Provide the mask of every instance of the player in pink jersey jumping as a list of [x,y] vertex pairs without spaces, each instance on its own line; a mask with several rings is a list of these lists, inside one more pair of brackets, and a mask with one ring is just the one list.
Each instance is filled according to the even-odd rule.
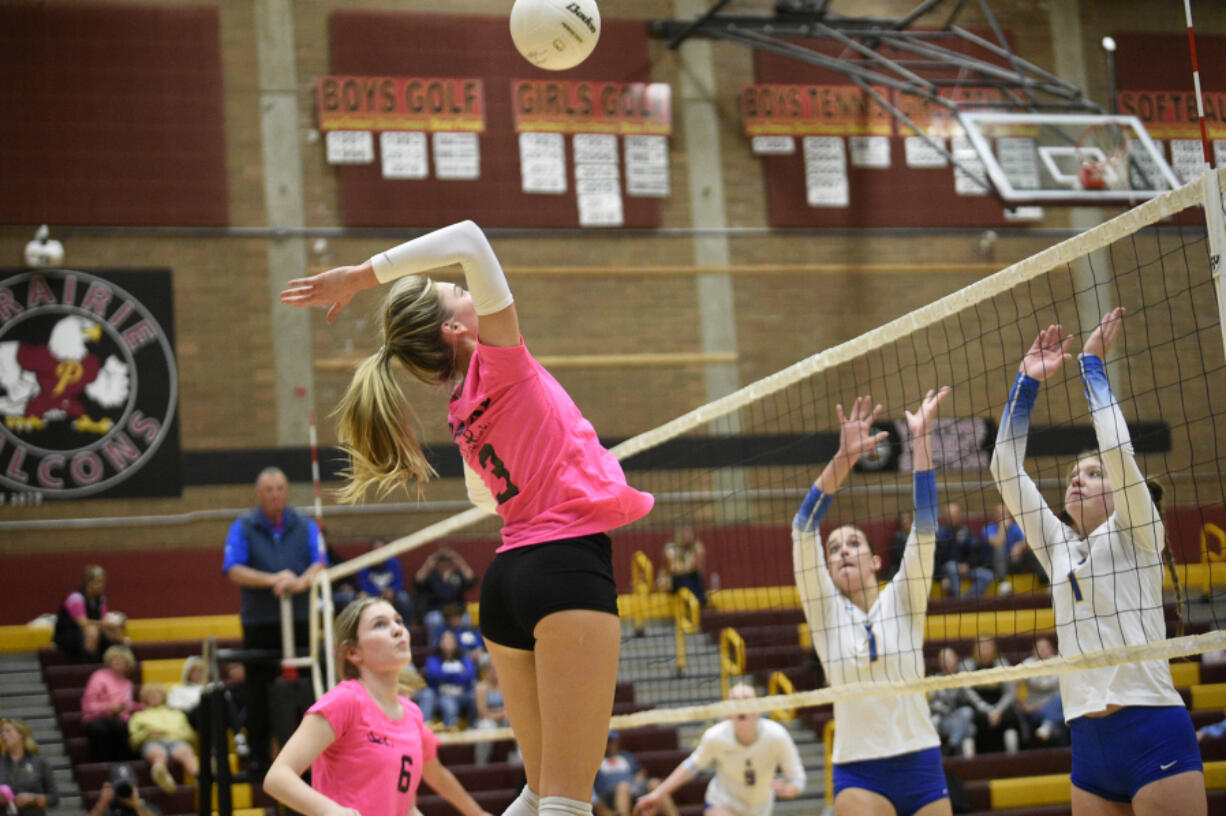
[[[507,712],[522,753],[528,785],[503,816],[588,816],[594,777],[603,756],[616,683],[621,634],[608,531],[643,517],[652,508],[653,498],[628,486],[619,463],[602,447],[593,428],[559,384],[529,353],[521,337],[515,305],[500,265],[482,231],[469,221],[435,231],[377,255],[359,266],[341,267],[289,283],[280,300],[292,306],[327,306],[329,321],[361,290],[399,278],[383,303],[383,347],[360,364],[341,404],[340,439],[352,461],[342,498],[355,501],[372,485],[385,492],[435,475],[410,427],[411,409],[391,374],[393,358],[423,383],[453,385],[448,414],[450,432],[461,450],[471,500],[501,515],[503,543],[481,582],[480,628],[501,680]],[[469,289],[417,274],[456,263],[462,266]]]
[[[350,604],[336,619],[337,671],[345,679],[312,706],[271,766],[264,780],[264,790],[294,810],[310,816],[404,816],[418,813],[415,807],[418,785],[423,780],[466,816],[488,816],[437,757],[438,739],[425,724],[418,706],[397,692],[398,673],[411,662],[409,632],[395,609],[383,599],[367,598]],[[309,764],[313,774],[310,787],[300,776]]]

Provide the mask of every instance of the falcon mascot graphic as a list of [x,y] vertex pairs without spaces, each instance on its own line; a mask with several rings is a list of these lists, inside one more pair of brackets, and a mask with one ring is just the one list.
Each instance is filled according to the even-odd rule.
[[112,354],[104,363],[87,348],[87,342],[98,343],[103,333],[98,324],[80,316],[69,315],[56,322],[45,345],[19,341],[0,342],[0,409],[7,428],[17,432],[42,430],[51,422],[68,420],[76,431],[104,435],[113,425],[111,418],[103,416],[96,420],[89,415],[83,396],[104,409],[117,408],[127,400],[130,386],[128,365]]

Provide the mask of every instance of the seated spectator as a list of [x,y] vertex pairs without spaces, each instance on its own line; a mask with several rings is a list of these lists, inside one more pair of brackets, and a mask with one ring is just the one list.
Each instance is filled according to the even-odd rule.
[[951,502],[947,505],[946,521],[938,526],[935,558],[936,574],[951,597],[961,597],[962,592],[961,581],[967,578],[971,584],[969,596],[975,598],[983,596],[994,579],[994,575],[989,565],[989,557],[985,546],[966,523],[966,516],[959,504]]
[[[1029,724],[1033,729],[1033,737],[1040,742],[1053,745],[1064,744],[1067,734],[1059,686],[1059,676],[1054,674],[1028,678],[1024,682],[1027,689],[1026,701],[1022,704]],[[1041,637],[1035,641],[1034,654],[1023,661],[1023,665],[1031,665],[1055,656],[1055,650],[1049,638]]]
[[[631,754],[620,749],[619,736],[616,731],[611,731],[608,736],[605,755],[596,774],[593,795],[594,815],[599,816],[630,816],[635,802],[641,796],[658,786],[659,779],[648,780],[646,772]],[[665,794],[658,803],[659,811],[667,816],[677,816],[678,811],[671,796]]]
[[[933,723],[942,740],[942,751],[947,755],[973,756],[975,752],[975,710],[970,704],[965,688],[952,688],[933,691],[929,697],[929,706]],[[938,671],[935,676],[951,676],[959,671],[959,658],[953,647],[944,647],[938,654]]]
[[663,551],[664,563],[660,576],[660,581],[667,581],[667,586],[672,593],[676,593],[682,588],[690,589],[701,607],[705,607],[707,603],[706,587],[704,578],[705,566],[705,547],[696,537],[693,527],[687,524],[676,526],[672,539],[664,545]]
[[110,646],[124,643],[124,617],[119,613],[109,612],[105,595],[106,575],[102,567],[95,565],[89,565],[84,568],[82,587],[68,595],[58,610],[53,638],[55,645],[67,654],[77,663],[102,663],[102,656]]
[[175,792],[176,784],[168,767],[168,762],[172,757],[189,776],[196,777],[199,772],[197,757],[191,743],[195,740],[195,734],[184,712],[169,707],[166,703],[166,690],[161,684],[153,683],[143,685],[140,697],[145,708],[132,714],[128,724],[130,744],[149,764],[152,778],[165,793]]
[[40,750],[30,727],[20,720],[4,719],[0,724],[0,808],[19,816],[44,816],[47,808],[54,808],[58,803],[59,799],[51,766],[40,754]]
[[[477,584],[475,573],[458,553],[446,546],[442,546],[429,556],[415,575],[414,581],[417,594],[416,603],[427,631],[427,641],[432,644],[437,642],[439,633],[444,623],[443,609],[452,604],[464,605],[466,591]],[[465,613],[464,623],[471,626],[471,621]]]
[[190,656],[185,659],[181,676],[181,682],[171,687],[168,692],[166,704],[171,708],[183,712],[195,731],[199,732],[201,725],[199,721],[199,706],[204,690],[205,667],[202,658],[198,656]]
[[460,651],[467,655],[479,669],[484,669],[490,662],[484,646],[484,641],[478,630],[474,627],[465,623],[467,617],[464,607],[458,604],[454,604],[444,608],[444,627],[439,631],[439,636],[446,632],[451,632],[456,636]]
[[[364,568],[357,573],[358,588],[362,596],[377,597],[388,601],[400,615],[406,626],[411,625],[414,619],[414,606],[412,597],[406,589],[402,566],[397,557],[391,557],[382,563],[374,566]],[[372,542],[371,550],[376,550],[388,543],[385,539],[377,539]]]
[[899,569],[913,523],[913,514],[908,511],[901,511],[898,517],[898,526],[891,538],[888,555],[889,563],[879,575],[879,580],[886,582],[892,579]]
[[163,816],[162,812],[157,806],[147,802],[141,797],[135,774],[131,767],[123,762],[112,767],[109,781],[103,784],[98,800],[87,816]]
[[425,721],[429,722],[439,715],[445,728],[455,728],[460,717],[465,717],[471,722],[475,720],[476,711],[474,697],[477,672],[471,660],[459,650],[458,642],[453,632],[445,632],[440,638],[434,654],[427,658],[424,673],[428,686],[418,693],[416,701],[421,709]]
[[132,755],[129,746],[128,719],[140,707],[134,698],[134,685],[129,675],[135,666],[135,657],[127,646],[110,646],[103,656],[104,666],[91,674],[83,694],[81,707],[83,728],[88,741],[88,753],[91,762],[111,762],[129,759]]
[[1004,503],[998,503],[995,507],[992,520],[983,529],[983,539],[990,548],[992,569],[998,583],[998,594],[1008,594],[1012,588],[1007,579],[1007,575],[1026,574],[1042,574],[1042,570],[1037,560],[1027,543],[1024,533]]
[[[495,666],[491,662],[486,669],[484,678],[475,685],[475,703],[477,714],[476,728],[488,728],[509,727],[510,723],[505,708],[504,701]],[[476,765],[487,765],[493,746],[493,742],[480,742],[475,744]]]
[[1211,724],[1200,729],[1196,732],[1198,742],[1202,742],[1206,740],[1219,740],[1226,736],[1226,719],[1219,722]]
[[[979,751],[1004,749],[1009,754],[1019,751],[1022,721],[1017,702],[1017,683],[1012,681],[968,687],[965,689],[968,701],[975,710],[976,746]],[[981,635],[977,638],[972,657],[961,662],[960,671],[970,671],[1011,665],[998,652],[995,638],[990,635]]]

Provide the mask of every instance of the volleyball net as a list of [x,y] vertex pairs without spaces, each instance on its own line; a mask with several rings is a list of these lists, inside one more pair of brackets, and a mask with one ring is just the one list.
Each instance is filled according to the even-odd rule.
[[[648,518],[615,534],[625,636],[619,681],[628,690],[615,711],[615,728],[702,720],[741,711],[793,712],[845,697],[979,685],[1143,660],[1178,659],[1200,666],[1200,655],[1226,649],[1220,597],[1226,584],[1226,367],[1219,258],[1224,246],[1219,170],[946,296],[613,447],[633,484],[656,495],[656,508]],[[1046,576],[1013,531],[988,468],[1000,418],[1020,361],[1042,327],[1057,323],[1074,336],[1074,355],[1105,312],[1126,306],[1123,331],[1106,361],[1106,374],[1125,418],[1139,470],[1164,487],[1163,518],[1173,560],[1158,604],[1167,629],[1113,650],[1085,643],[1047,661],[936,676],[940,650],[948,648],[967,659],[980,639],[993,638],[998,652],[1012,665],[1033,654],[1040,637],[1060,649]],[[896,571],[914,510],[912,460],[905,411],[914,411],[928,389],[950,385],[932,436],[941,523],[924,627],[925,679],[917,681],[867,671],[864,683],[830,688],[811,643],[834,633],[808,631],[793,570],[791,522],[814,479],[839,446],[836,408],[866,394],[884,407],[876,425],[888,438],[859,463],[831,504],[821,530],[854,523],[873,546],[884,582]],[[1033,409],[1024,466],[1053,510],[1058,513],[1070,469],[1081,453],[1099,446],[1075,362],[1045,381]],[[326,571],[311,590],[329,598],[329,582],[464,530],[488,517],[474,508]],[[1123,561],[1094,587],[1104,600],[1144,579]],[[755,700],[720,701],[734,682],[750,682],[764,694]],[[443,736],[448,741],[491,739],[510,732],[465,732]],[[1176,685],[1200,680],[1199,670],[1181,670]],[[322,617],[325,648],[332,650],[329,618]]]

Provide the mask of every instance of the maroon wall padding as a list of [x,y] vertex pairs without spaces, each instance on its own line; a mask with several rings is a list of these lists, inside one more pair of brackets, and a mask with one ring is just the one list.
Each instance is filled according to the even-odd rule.
[[[0,556],[0,574],[19,577],[20,591],[4,593],[0,611],[0,625],[22,624],[41,614],[55,611],[68,593],[77,587],[85,564],[101,564],[108,573],[107,597],[111,607],[136,618],[238,613],[238,590],[221,572],[223,552],[220,540],[215,547],[165,550],[148,549],[93,553]],[[789,521],[773,525],[697,527],[695,532],[707,550],[707,577],[719,572],[722,588],[794,585]],[[1166,528],[1175,558],[1180,563],[1200,562],[1200,531],[1209,522],[1226,529],[1226,507],[1178,507],[1165,513]],[[614,569],[620,594],[630,591],[630,563],[635,552],[642,550],[658,569],[663,562],[662,550],[672,530],[639,528],[612,532]],[[492,537],[456,537],[445,540],[481,576],[492,560],[500,540]],[[884,519],[860,524],[884,562],[888,562],[890,538],[898,527],[895,519]],[[408,581],[436,545],[431,544],[400,558]],[[351,558],[368,550],[367,542],[337,544],[341,558]],[[988,521],[987,517],[971,517],[967,523],[978,532]],[[836,519],[823,526],[825,533],[841,521]],[[469,591],[469,600],[477,601],[477,589]],[[1216,552],[1218,543],[1214,539],[1209,546]]]
[[[1186,33],[1174,34],[1126,32],[1113,34],[1117,47],[1115,62],[1116,86],[1117,90],[1146,90],[1194,92],[1190,47]],[[1196,42],[1201,84],[1206,94],[1226,92],[1226,36],[1197,33]],[[1225,111],[1207,111],[1207,119],[1222,121]]]
[[228,221],[219,12],[216,7],[45,2],[0,4],[0,224],[225,225]]
[[[533,67],[513,48],[506,17],[354,11],[334,11],[330,17],[331,71],[337,75],[440,77],[477,77],[483,80],[487,121],[485,133],[479,135],[481,177],[471,181],[382,179],[379,164],[337,167],[343,223],[347,226],[438,226],[469,218],[487,227],[579,227],[570,141],[567,137],[568,192],[561,195],[524,194],[521,190],[518,140],[514,128],[510,89],[511,79],[598,80],[647,83],[651,81],[646,25],[643,21],[603,20],[600,40],[591,57],[570,71],[552,72]],[[623,196],[625,227],[659,227],[660,208],[658,199]]]
[[[1005,226],[1002,203],[993,196],[960,196],[955,193],[953,166],[925,169],[908,168],[905,163],[904,137],[914,134],[904,125],[897,123],[891,141],[891,167],[887,169],[853,168],[848,154],[849,207],[808,207],[805,189],[805,169],[800,136],[796,137],[796,152],[790,155],[761,157],[767,190],[769,224],[776,227],[892,227]],[[833,71],[765,51],[754,52],[755,81],[762,84],[851,85],[845,76]],[[837,44],[822,40],[797,40],[801,46],[844,59],[854,59]],[[997,56],[945,39],[941,44],[997,64],[1005,64]],[[908,59],[889,49],[880,50],[885,57]],[[992,32],[976,32],[993,41]],[[924,76],[937,76],[934,71],[926,71]]]

